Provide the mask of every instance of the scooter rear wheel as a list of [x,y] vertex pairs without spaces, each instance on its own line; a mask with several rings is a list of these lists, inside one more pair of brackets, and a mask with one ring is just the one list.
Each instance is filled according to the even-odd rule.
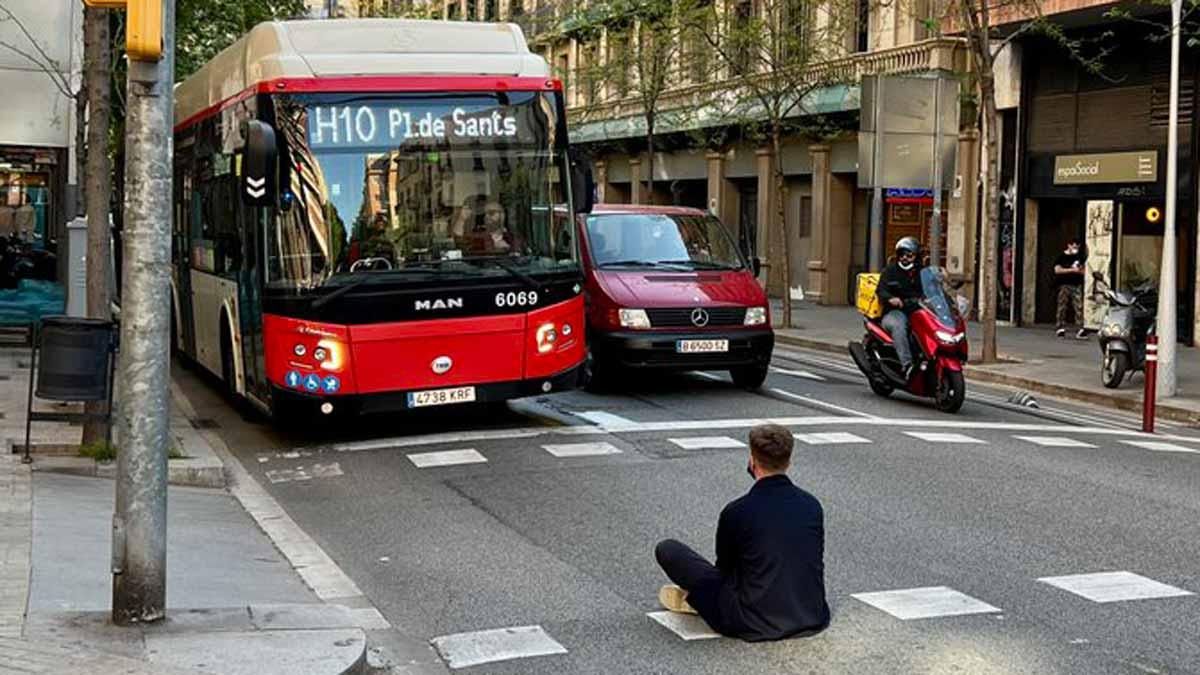
[[888,397],[894,392],[894,387],[890,384],[874,377],[868,378],[870,389],[876,394],[882,397]]

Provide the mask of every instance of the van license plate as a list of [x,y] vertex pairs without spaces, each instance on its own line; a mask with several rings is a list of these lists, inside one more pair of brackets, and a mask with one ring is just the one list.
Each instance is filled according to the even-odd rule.
[[408,407],[413,408],[473,402],[475,402],[475,386],[429,390],[408,393]]
[[726,339],[703,339],[701,340],[678,340],[676,344],[676,349],[677,353],[721,353],[729,351],[729,341]]

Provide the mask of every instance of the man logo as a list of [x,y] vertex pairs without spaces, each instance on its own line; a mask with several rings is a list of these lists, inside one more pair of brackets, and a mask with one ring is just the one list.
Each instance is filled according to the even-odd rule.
[[447,356],[439,356],[431,362],[431,367],[434,373],[439,375],[447,373],[452,367],[453,363],[451,358]]
[[464,303],[462,297],[450,298],[431,300],[419,300],[415,301],[415,311],[421,311],[441,310],[450,309],[460,309],[464,307]]
[[694,326],[702,328],[708,324],[710,319],[709,313],[704,308],[697,308],[692,311],[690,318]]

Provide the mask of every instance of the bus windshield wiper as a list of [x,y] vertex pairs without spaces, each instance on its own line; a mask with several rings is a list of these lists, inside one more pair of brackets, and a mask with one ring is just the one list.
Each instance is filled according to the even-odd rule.
[[341,286],[314,300],[311,307],[317,309],[347,294],[363,285],[373,278],[390,274],[410,272],[423,273],[438,273],[442,271],[439,267],[404,267],[387,270],[368,271],[360,272],[362,276]]
[[532,290],[539,290],[542,286],[536,279],[513,266],[507,258],[497,257],[468,259],[467,262],[476,262],[493,266],[506,272],[522,281]]

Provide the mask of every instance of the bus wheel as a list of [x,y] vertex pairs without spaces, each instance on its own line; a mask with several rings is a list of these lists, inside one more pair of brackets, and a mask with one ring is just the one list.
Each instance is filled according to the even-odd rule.
[[221,371],[223,390],[230,398],[235,398],[237,393],[235,379],[235,372],[233,356],[232,339],[223,315],[222,317],[221,340]]

